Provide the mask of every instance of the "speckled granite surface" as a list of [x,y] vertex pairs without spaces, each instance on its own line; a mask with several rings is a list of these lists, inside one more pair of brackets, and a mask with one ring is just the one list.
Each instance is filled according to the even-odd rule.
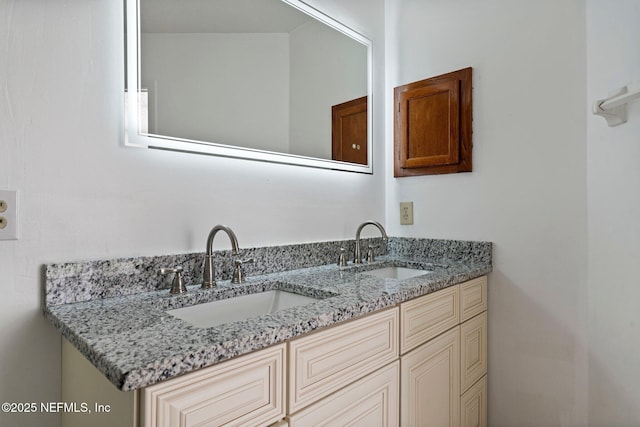
[[[159,268],[182,266],[184,271],[184,281],[187,286],[202,283],[204,252],[150,257],[124,258],[45,265],[45,305],[48,306],[128,295],[170,288],[170,277],[159,276]],[[255,263],[245,264],[244,269],[247,276],[254,276],[315,266],[326,265],[336,262],[340,249],[344,248],[351,262],[355,246],[355,240],[348,240],[241,249],[239,259],[255,258]],[[234,258],[229,250],[214,252],[215,280],[231,280]],[[383,243],[380,238],[362,239],[362,248]],[[380,250],[376,255],[384,255],[385,250]]]
[[[184,272],[192,278],[187,284],[199,282],[197,270],[201,269],[197,254],[65,264],[46,265],[45,315],[73,345],[77,348],[113,383],[122,390],[133,390],[304,334],[313,330],[376,311],[419,296],[486,274],[491,271],[491,244],[486,242],[469,242],[421,239],[391,238],[388,247],[389,254],[371,264],[341,268],[334,264],[340,247],[350,248],[350,241],[249,249],[261,263],[263,255],[270,260],[252,270],[247,269],[248,281],[241,285],[233,285],[223,276],[216,289],[202,291],[197,284],[188,286],[188,294],[172,295],[158,285],[157,267],[178,261],[194,270]],[[249,319],[208,328],[198,328],[168,314],[165,310],[272,289],[281,289],[323,298],[315,303]],[[407,280],[383,279],[367,274],[368,270],[393,265],[430,270],[429,274]]]

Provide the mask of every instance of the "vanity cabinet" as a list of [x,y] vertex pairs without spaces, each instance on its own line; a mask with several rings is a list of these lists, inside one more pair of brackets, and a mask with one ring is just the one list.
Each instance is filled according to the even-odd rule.
[[400,304],[401,320],[401,344],[401,422],[403,426],[486,426],[487,323],[486,277],[482,277]]
[[285,387],[284,383],[286,364],[285,344],[281,344],[235,359],[147,387],[141,393],[142,398],[140,407],[144,408],[143,417],[143,427],[183,427],[209,425],[216,426],[249,426],[268,425],[285,417]]
[[[62,402],[89,402],[90,413],[62,413],[62,427],[82,427],[90,425],[94,427],[181,427],[211,425],[220,426],[267,426],[285,417],[286,399],[286,385],[284,381],[286,368],[286,344],[280,344],[261,350],[135,391],[123,392],[118,390],[67,341],[63,340]],[[94,402],[108,408],[102,412],[94,411]]]
[[393,307],[321,330],[132,392],[120,392],[68,342],[63,339],[62,401],[95,403],[109,405],[109,413],[63,414],[62,426],[91,426],[177,427],[196,425],[237,426],[276,426],[345,425],[369,427],[487,426],[487,319],[486,276],[405,302]]

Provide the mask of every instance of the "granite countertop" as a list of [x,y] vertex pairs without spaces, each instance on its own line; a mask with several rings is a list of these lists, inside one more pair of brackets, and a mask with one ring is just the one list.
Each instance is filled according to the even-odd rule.
[[[490,264],[459,261],[419,260],[388,256],[370,264],[340,268],[336,265],[320,266],[250,277],[241,285],[232,285],[228,280],[219,283],[215,289],[205,290],[190,285],[186,294],[170,295],[166,289],[118,297],[45,307],[45,316],[119,389],[126,391],[143,387],[302,335],[313,330],[380,310],[410,299],[486,274],[491,270]],[[207,328],[199,328],[166,313],[166,310],[271,289],[280,289],[322,298],[317,302],[249,319]],[[402,266],[430,270],[429,274],[405,280],[384,279],[368,275],[366,271],[386,266]]]
[[[385,254],[375,262],[356,266],[338,267],[335,262],[339,252],[353,253],[355,240],[347,240],[249,248],[241,250],[241,259],[254,258],[256,262],[245,265],[246,282],[239,285],[230,284],[230,275],[235,257],[230,251],[214,251],[217,288],[201,290],[203,253],[196,253],[96,260],[44,265],[44,315],[101,373],[119,389],[127,391],[143,387],[300,336],[309,332],[393,306],[397,304],[489,273],[492,268],[492,246],[490,242],[390,237],[387,245],[379,246]],[[269,290],[277,289],[317,297],[319,301],[270,314],[211,327],[196,327],[166,312],[172,309]],[[384,279],[371,275],[366,271],[388,266],[401,266],[427,270],[429,274],[405,280]],[[158,274],[160,267],[183,266],[188,293],[177,295],[170,295],[171,277]],[[380,245],[381,239],[362,239],[362,247]]]

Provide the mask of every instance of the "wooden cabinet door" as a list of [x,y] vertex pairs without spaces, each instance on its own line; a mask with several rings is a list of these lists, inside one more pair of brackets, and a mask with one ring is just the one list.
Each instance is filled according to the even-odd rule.
[[433,174],[468,172],[472,171],[472,68],[467,68],[442,75],[400,86],[394,89],[395,118],[395,136],[394,177]]
[[290,427],[320,426],[385,427],[394,427],[399,425],[399,362],[397,361],[352,384],[290,417],[289,422]]
[[408,427],[443,427],[448,426],[455,427],[459,426],[460,380],[459,374],[460,366],[459,358],[460,346],[460,328],[456,327],[401,357],[401,425]]
[[144,427],[230,426],[267,426],[285,417],[285,402],[284,371],[286,364],[286,346],[281,344],[182,376],[146,388],[143,393]]
[[368,115],[367,96],[340,104],[332,106],[332,159],[335,160],[366,165],[368,164],[368,155],[367,146],[368,140],[367,123]]

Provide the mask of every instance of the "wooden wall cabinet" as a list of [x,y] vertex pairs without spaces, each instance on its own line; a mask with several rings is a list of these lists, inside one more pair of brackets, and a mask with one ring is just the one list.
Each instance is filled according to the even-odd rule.
[[394,88],[395,121],[394,152],[394,177],[465,172],[472,172],[472,67],[471,67]]

